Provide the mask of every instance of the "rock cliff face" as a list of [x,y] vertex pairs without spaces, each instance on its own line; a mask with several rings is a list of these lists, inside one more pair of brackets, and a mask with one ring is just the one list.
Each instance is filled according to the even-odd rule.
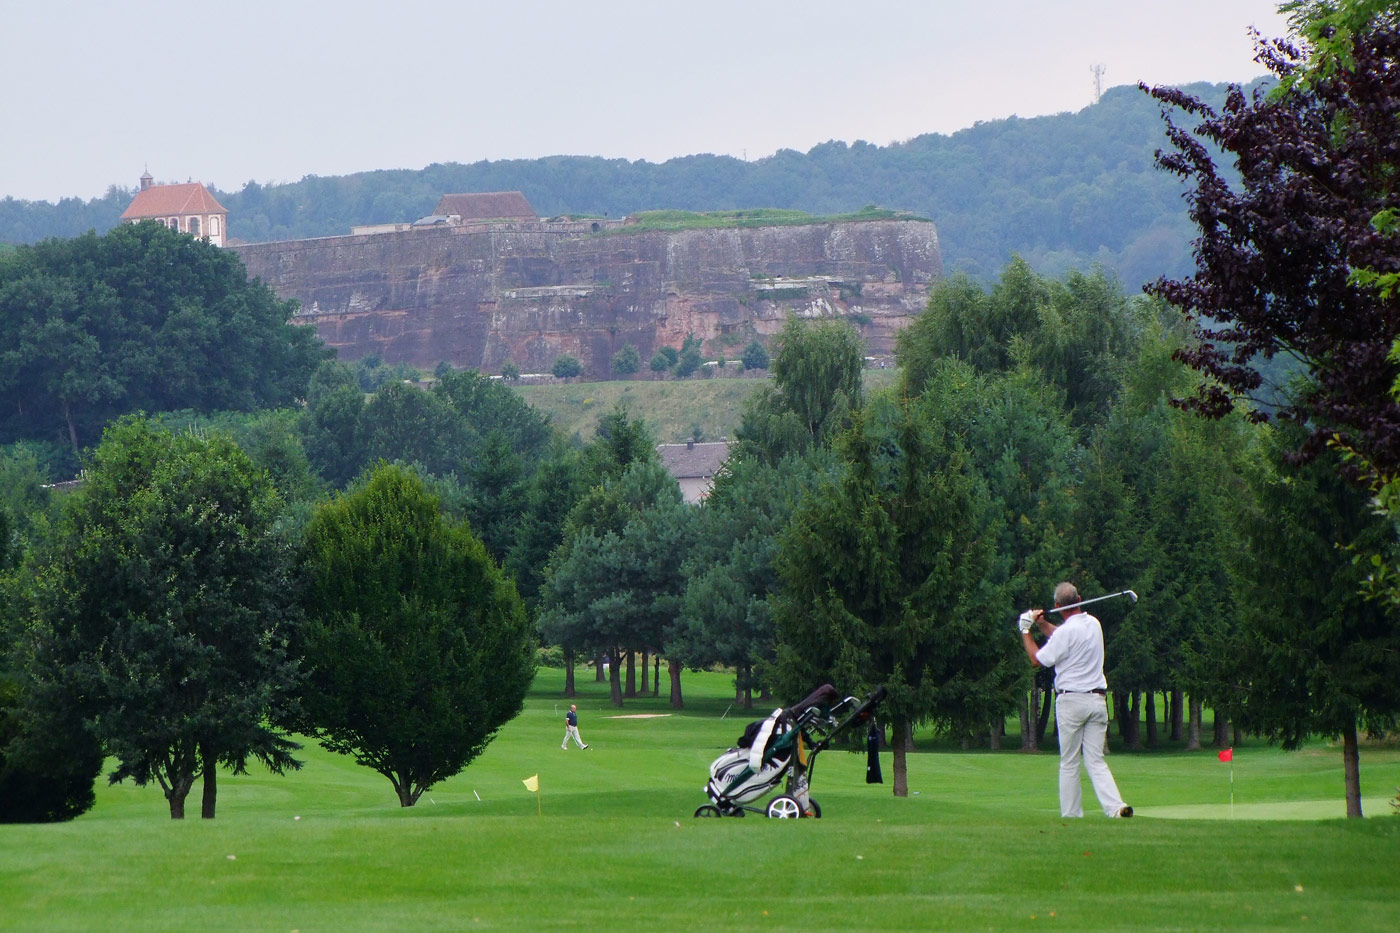
[[547,371],[559,354],[579,357],[589,377],[607,378],[613,352],[628,343],[637,346],[645,363],[660,345],[678,346],[689,333],[703,338],[708,355],[735,358],[749,339],[775,334],[791,314],[808,317],[846,316],[860,326],[874,356],[889,353],[895,333],[925,305],[930,284],[943,274],[936,230],[931,222],[901,220],[772,227],[629,232],[626,227],[594,233],[590,224],[530,224],[435,228],[235,247],[251,274],[261,278],[281,297],[299,300],[298,321],[315,326],[322,339],[348,360],[376,353],[386,362],[407,362],[429,370],[442,361],[495,373],[509,360],[525,372]]

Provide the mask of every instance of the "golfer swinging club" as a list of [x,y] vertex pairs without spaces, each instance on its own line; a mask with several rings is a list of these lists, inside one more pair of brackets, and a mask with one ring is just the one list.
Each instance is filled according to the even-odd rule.
[[[1124,803],[1103,756],[1107,731],[1106,682],[1103,671],[1104,655],[1103,633],[1098,619],[1075,606],[1081,601],[1075,586],[1065,581],[1055,586],[1054,603],[1063,620],[1058,626],[1048,621],[1043,610],[1027,610],[1018,619],[1024,647],[1033,666],[1055,667],[1054,688],[1056,696],[1056,725],[1060,745],[1059,794],[1062,818],[1078,818],[1083,816],[1080,774],[1081,755],[1100,805],[1108,817],[1132,817],[1133,809]],[[1029,630],[1035,624],[1048,639],[1038,648]],[[1069,607],[1069,616],[1058,607]]]

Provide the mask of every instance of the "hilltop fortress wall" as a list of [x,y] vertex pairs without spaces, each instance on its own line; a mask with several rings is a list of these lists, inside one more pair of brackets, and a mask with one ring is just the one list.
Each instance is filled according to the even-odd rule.
[[854,317],[875,356],[891,352],[894,334],[925,306],[930,285],[943,274],[935,225],[927,221],[885,220],[788,226],[628,232],[626,227],[595,232],[591,223],[484,224],[422,228],[384,233],[235,246],[251,275],[263,279],[279,296],[301,302],[296,320],[309,325],[346,360],[376,354],[387,363],[406,362],[428,370],[443,362],[495,373],[509,360],[525,372],[547,371],[559,354],[579,357],[589,377],[608,378],[612,354],[628,342],[639,348],[644,364],[660,345],[678,346],[688,333],[703,338],[708,355],[735,358],[750,339],[777,333],[789,315]]

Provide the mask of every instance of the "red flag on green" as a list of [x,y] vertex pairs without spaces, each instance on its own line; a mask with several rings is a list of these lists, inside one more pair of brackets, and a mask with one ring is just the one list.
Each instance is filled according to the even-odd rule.
[[1229,748],[1222,750],[1218,753],[1218,757],[1221,762],[1231,762],[1233,758],[1233,748]]

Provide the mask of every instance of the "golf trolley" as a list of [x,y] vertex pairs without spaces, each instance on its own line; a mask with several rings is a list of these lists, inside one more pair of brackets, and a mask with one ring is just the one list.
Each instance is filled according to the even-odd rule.
[[[705,790],[712,803],[697,808],[694,817],[744,816],[747,811],[773,818],[821,817],[821,808],[808,792],[815,757],[855,724],[868,722],[879,702],[887,695],[884,686],[879,687],[862,702],[851,696],[837,701],[838,693],[830,684],[822,686],[797,705],[776,711],[766,719],[751,723],[735,746],[713,761]],[[750,805],[774,789],[785,778],[785,790],[762,807]]]

